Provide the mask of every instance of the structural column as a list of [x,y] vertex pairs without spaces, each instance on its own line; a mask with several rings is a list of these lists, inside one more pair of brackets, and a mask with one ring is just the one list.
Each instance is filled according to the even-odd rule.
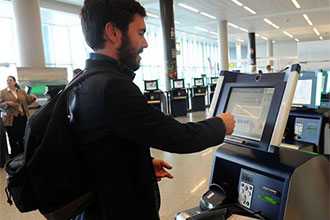
[[241,67],[241,62],[240,60],[242,59],[241,46],[241,42],[236,42],[236,59],[240,61],[237,61],[237,67],[241,68],[239,67]]
[[220,20],[222,21],[218,21],[218,34],[219,32],[218,38],[220,53],[220,60],[221,58],[220,66],[220,70],[229,70],[228,62],[229,64],[228,57],[228,40],[227,25],[227,21],[225,20]]
[[249,53],[250,63],[249,61],[251,68],[251,72],[256,72],[256,44],[255,33],[248,33],[249,39]]
[[18,48],[19,50],[20,66],[25,67],[45,67],[45,60],[41,27],[40,9],[39,0],[12,0],[17,31]]
[[[273,42],[272,40],[268,40],[267,43],[267,53],[268,57],[273,57]],[[269,63],[270,66],[271,64],[272,68],[274,64],[273,60],[270,60]]]
[[176,49],[175,34],[174,17],[173,4],[173,0],[160,0],[160,11],[161,19],[163,34],[164,52],[165,64],[166,71],[165,82],[166,89],[169,90],[170,88],[170,78],[177,78],[177,72]]

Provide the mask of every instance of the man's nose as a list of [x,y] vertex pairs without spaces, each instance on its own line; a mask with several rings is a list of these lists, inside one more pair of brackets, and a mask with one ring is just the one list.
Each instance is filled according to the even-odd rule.
[[143,40],[143,46],[142,44],[143,48],[147,48],[148,47],[148,43],[146,39],[144,37]]

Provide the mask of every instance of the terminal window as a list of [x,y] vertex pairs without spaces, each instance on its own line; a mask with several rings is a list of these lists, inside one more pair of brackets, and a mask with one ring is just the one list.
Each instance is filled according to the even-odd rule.
[[234,131],[232,135],[250,139],[260,141],[262,136],[267,118],[271,104],[275,88],[232,88],[231,91],[226,109],[226,112],[229,112],[234,115],[236,121],[236,125]]

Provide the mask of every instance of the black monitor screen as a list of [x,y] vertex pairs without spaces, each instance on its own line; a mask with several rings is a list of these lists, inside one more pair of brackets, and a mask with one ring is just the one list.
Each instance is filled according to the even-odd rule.
[[195,86],[203,86],[204,85],[203,78],[197,78],[193,80],[195,81],[194,82]]
[[244,88],[240,88],[232,88],[226,108],[226,112],[229,112],[234,115],[236,121],[236,125],[234,131],[233,136],[237,136],[254,140],[260,141],[263,134],[264,129],[274,93],[275,88],[263,88]]
[[146,82],[145,83],[145,90],[149,91],[153,90],[157,90],[158,89],[157,82],[158,81],[148,81]]
[[180,88],[184,88],[184,81],[182,80],[174,80],[173,83],[173,87],[177,89]]
[[211,84],[213,85],[217,84],[218,80],[218,77],[214,78],[211,78]]

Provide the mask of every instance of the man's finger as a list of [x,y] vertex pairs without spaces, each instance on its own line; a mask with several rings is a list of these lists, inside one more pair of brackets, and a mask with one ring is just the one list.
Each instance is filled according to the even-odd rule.
[[169,169],[173,169],[171,168],[173,167],[166,162],[162,160],[162,164],[165,168]]
[[165,173],[165,177],[172,179],[173,179],[174,176],[171,174],[167,172]]

